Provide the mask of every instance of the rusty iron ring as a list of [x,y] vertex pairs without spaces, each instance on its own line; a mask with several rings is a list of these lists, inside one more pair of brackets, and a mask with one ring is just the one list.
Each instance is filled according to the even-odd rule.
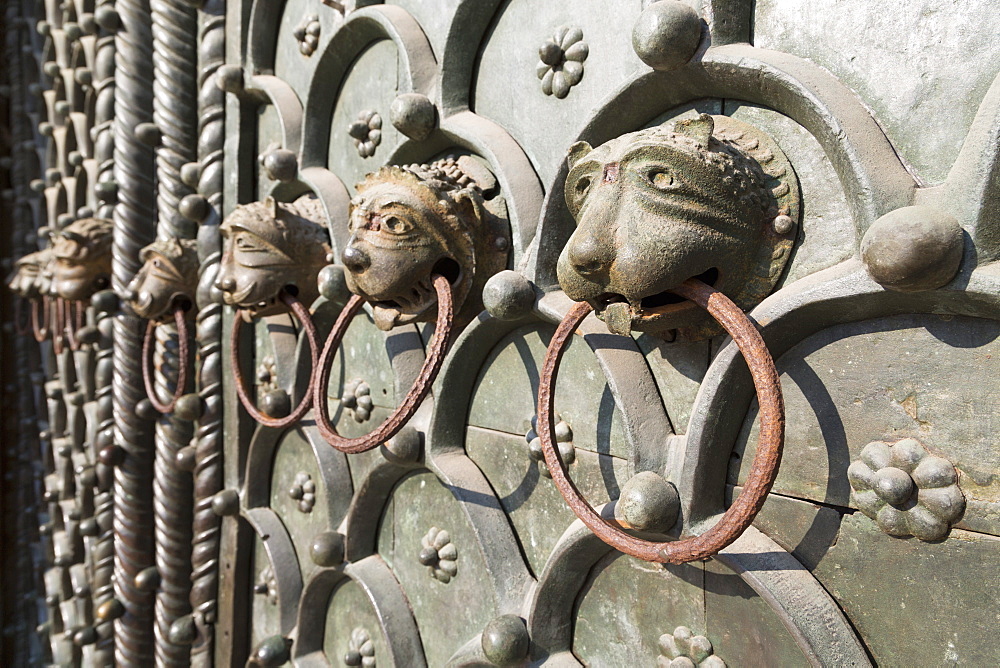
[[379,446],[394,436],[411,418],[428,393],[438,374],[450,344],[454,312],[451,286],[447,279],[440,275],[434,275],[432,279],[437,295],[437,313],[434,337],[420,371],[411,389],[389,417],[373,431],[364,436],[351,439],[342,437],[337,433],[328,416],[328,401],[327,392],[335,353],[351,321],[364,302],[362,298],[356,295],[352,297],[340,314],[326,342],[320,358],[319,369],[313,388],[314,401],[316,408],[315,417],[319,432],[330,445],[339,451],[349,454],[361,453]]
[[310,378],[306,390],[299,403],[289,415],[281,418],[270,417],[260,412],[251,401],[242,374],[239,357],[239,335],[243,318],[241,309],[237,309],[234,316],[230,340],[230,359],[238,397],[245,410],[255,421],[264,426],[275,428],[285,428],[302,418],[312,405],[312,394],[311,389],[318,360],[318,346],[316,330],[309,311],[295,296],[282,289],[278,297],[300,321],[310,350],[311,362]]
[[[50,299],[47,295],[43,295],[40,300],[32,300],[31,317],[31,325],[34,339],[39,343],[48,339],[50,334],[49,328],[51,319],[51,308]],[[39,311],[43,313],[40,323]]]
[[85,306],[81,301],[62,300],[65,338],[71,351],[76,351],[80,349],[81,343],[77,337],[77,332],[84,326]]
[[149,320],[147,325],[141,353],[141,363],[143,380],[147,396],[150,403],[159,413],[164,414],[172,413],[179,398],[183,395],[186,388],[189,362],[189,348],[187,324],[185,317],[185,310],[181,304],[175,304],[174,309],[174,319],[178,336],[178,366],[176,387],[169,403],[164,404],[159,401],[152,378],[152,368],[151,361],[153,345],[153,335],[158,324],[155,320]]
[[753,378],[760,407],[760,436],[754,461],[742,492],[716,524],[703,534],[675,541],[655,542],[634,537],[601,517],[587,502],[570,479],[555,447],[553,397],[559,363],[569,340],[579,324],[593,309],[586,301],[575,304],[562,320],[548,347],[541,374],[538,398],[538,430],[545,461],[554,483],[576,516],[600,539],[621,552],[649,562],[679,564],[710,557],[736,540],[752,522],[764,503],[778,472],[784,441],[784,408],[779,379],[773,361],[757,329],[741,309],[720,292],[696,279],[690,279],[671,291],[698,304],[723,326],[743,353]]
[[63,298],[58,297],[51,303],[52,313],[52,327],[51,332],[54,354],[61,355],[65,346],[65,315],[63,303]]

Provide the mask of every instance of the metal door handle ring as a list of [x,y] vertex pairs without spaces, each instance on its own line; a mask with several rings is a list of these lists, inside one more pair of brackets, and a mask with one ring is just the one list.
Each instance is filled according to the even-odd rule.
[[141,353],[141,363],[143,380],[148,399],[155,410],[162,414],[172,413],[179,398],[184,394],[187,383],[187,376],[189,364],[189,348],[188,333],[184,308],[179,303],[174,306],[174,317],[178,338],[178,366],[176,387],[169,403],[165,404],[159,401],[152,378],[152,366],[151,361],[155,328],[159,325],[156,321],[150,320],[147,325]]
[[289,415],[281,418],[269,417],[257,409],[250,399],[242,374],[239,358],[239,334],[243,318],[239,308],[235,314],[230,338],[231,350],[231,364],[238,396],[245,410],[255,421],[262,425],[275,428],[287,427],[301,419],[312,406],[312,394],[311,389],[318,362],[318,346],[316,330],[309,311],[298,298],[284,290],[279,293],[279,298],[300,321],[310,350],[311,362],[310,378],[306,390],[299,403]]
[[61,355],[65,347],[65,311],[63,305],[64,299],[58,296],[51,304],[52,313],[50,317],[52,322],[51,334],[52,340],[53,350],[56,355]]
[[[49,329],[51,317],[51,312],[50,297],[44,296],[39,300],[32,300],[31,309],[31,325],[34,338],[39,344],[49,338]],[[40,318],[39,314],[40,310],[42,314]]]
[[327,388],[329,384],[334,356],[351,321],[364,302],[362,298],[356,295],[352,297],[340,314],[323,348],[313,390],[316,409],[316,422],[320,433],[331,446],[340,451],[349,454],[361,453],[377,447],[391,438],[409,421],[428,393],[436,378],[448,350],[453,329],[453,302],[451,286],[447,279],[440,275],[433,275],[433,282],[437,295],[437,314],[434,338],[417,378],[410,390],[393,412],[384,422],[367,435],[351,439],[342,437],[337,433],[329,418]]
[[80,349],[81,343],[77,337],[77,332],[84,326],[85,308],[83,302],[78,301],[62,300],[64,329],[66,341],[71,351],[76,351]]
[[784,408],[779,379],[773,361],[757,329],[741,309],[719,291],[695,279],[690,279],[672,291],[693,301],[706,310],[726,329],[744,355],[753,378],[760,407],[760,436],[754,461],[742,492],[716,524],[703,534],[675,541],[657,542],[634,537],[604,519],[590,506],[570,479],[555,447],[553,397],[559,362],[570,338],[579,324],[593,309],[587,302],[581,302],[573,306],[559,325],[547,349],[540,379],[538,401],[538,431],[546,464],[556,486],[577,517],[603,541],[621,552],[649,562],[678,564],[708,558],[735,541],[752,522],[764,503],[778,472],[784,441]]

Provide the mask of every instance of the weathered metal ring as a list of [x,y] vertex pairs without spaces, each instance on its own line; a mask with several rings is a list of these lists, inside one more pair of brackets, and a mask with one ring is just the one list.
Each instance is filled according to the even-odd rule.
[[312,394],[310,390],[316,370],[318,358],[318,346],[316,330],[308,309],[293,295],[283,290],[279,294],[279,298],[300,321],[310,349],[311,361],[310,379],[306,390],[299,403],[289,415],[281,418],[269,417],[257,409],[250,399],[242,374],[239,357],[239,335],[243,317],[240,309],[235,312],[230,339],[230,358],[238,397],[245,410],[255,421],[262,425],[275,428],[283,428],[289,426],[302,418],[312,405]]
[[176,387],[169,403],[165,404],[159,401],[152,378],[152,371],[151,360],[155,330],[158,324],[155,320],[150,320],[147,325],[141,353],[141,363],[143,380],[148,399],[153,408],[162,414],[172,413],[179,398],[184,394],[186,387],[189,362],[189,353],[188,334],[184,308],[177,303],[174,307],[174,317],[178,338],[178,365]]
[[362,298],[356,295],[352,297],[340,314],[326,342],[320,358],[319,369],[313,389],[316,410],[315,417],[319,432],[330,445],[341,452],[352,454],[364,452],[377,447],[391,438],[408,422],[426,396],[435,380],[445,357],[450,343],[454,313],[451,286],[445,277],[435,274],[432,279],[437,295],[437,314],[434,338],[414,385],[389,417],[373,431],[364,436],[351,439],[342,437],[337,433],[328,416],[327,388],[329,384],[333,359],[349,324],[364,302]]
[[63,303],[63,298],[57,297],[51,304],[52,313],[51,317],[52,323],[51,334],[53,350],[56,355],[61,355],[65,347],[65,313]]
[[62,300],[63,315],[65,339],[69,347],[72,351],[76,351],[80,349],[81,343],[75,334],[84,326],[85,310],[85,305],[81,301]]
[[690,279],[672,291],[706,309],[727,331],[743,353],[753,378],[760,407],[760,436],[754,461],[742,492],[716,524],[703,534],[675,541],[657,542],[634,537],[604,519],[590,506],[570,479],[555,447],[553,397],[559,362],[570,338],[579,324],[593,309],[587,302],[581,302],[573,306],[561,322],[547,349],[540,378],[538,401],[538,431],[546,464],[556,486],[578,518],[605,543],[624,553],[649,562],[678,564],[710,557],[737,539],[752,522],[762,506],[778,472],[784,440],[784,408],[778,376],[772,359],[756,327],[734,303],[717,290],[695,279]]
[[[32,300],[31,317],[31,325],[34,338],[39,344],[49,338],[50,333],[49,329],[51,317],[51,309],[50,298],[47,296],[42,296],[40,300]],[[39,312],[41,310],[43,314],[40,323]]]

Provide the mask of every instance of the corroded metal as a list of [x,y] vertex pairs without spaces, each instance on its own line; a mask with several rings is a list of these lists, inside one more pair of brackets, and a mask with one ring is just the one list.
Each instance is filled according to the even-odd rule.
[[198,170],[197,191],[206,202],[205,215],[198,220],[199,288],[196,297],[196,337],[200,362],[197,378],[201,414],[194,437],[195,459],[194,482],[193,539],[191,556],[192,580],[190,598],[196,635],[191,650],[192,665],[209,666],[212,662],[218,593],[220,517],[213,512],[211,504],[215,494],[222,489],[222,456],[223,444],[222,421],[222,305],[212,288],[221,257],[221,239],[218,226],[221,220],[223,182],[222,153],[224,138],[224,93],[217,85],[217,72],[224,62],[225,30],[225,0],[206,0],[198,9]]
[[754,325],[739,308],[720,292],[694,279],[690,279],[673,290],[696,303],[716,318],[741,349],[753,375],[760,407],[760,439],[753,467],[741,494],[713,526],[701,535],[668,542],[656,542],[634,537],[601,517],[585,500],[568,475],[556,448],[553,394],[560,360],[577,326],[593,310],[587,302],[581,302],[572,307],[560,324],[548,347],[540,377],[538,399],[539,434],[545,459],[553,481],[576,516],[602,540],[616,549],[640,559],[661,563],[683,563],[710,557],[736,540],[753,521],[763,505],[777,474],[784,442],[784,411],[780,384],[772,359]]
[[133,312],[140,317],[152,320],[173,321],[176,306],[180,305],[188,318],[193,318],[195,314],[193,308],[198,280],[198,258],[195,240],[170,237],[156,241],[142,249],[140,256],[143,266],[129,284],[125,296]]
[[338,349],[348,326],[365,301],[358,295],[353,296],[340,314],[325,344],[313,377],[313,384],[309,392],[316,407],[315,418],[319,432],[326,441],[339,451],[351,454],[365,452],[381,445],[398,433],[407,423],[428,394],[435,380],[450,346],[453,328],[452,287],[447,278],[436,274],[432,278],[432,284],[436,292],[436,305],[437,315],[434,338],[420,371],[412,387],[390,416],[366,436],[354,438],[345,438],[339,435],[329,418],[327,394],[334,355]]
[[149,321],[143,343],[142,352],[142,365],[143,379],[148,399],[154,408],[162,414],[172,413],[180,397],[184,394],[187,383],[188,369],[191,361],[189,352],[188,333],[184,308],[180,306],[175,306],[174,311],[178,350],[175,361],[178,366],[176,370],[176,379],[173,383],[174,387],[170,400],[166,404],[160,401],[152,378],[151,357],[156,331],[159,323],[153,320]]
[[[142,373],[147,397],[155,409],[162,414],[172,413],[179,397],[186,391],[188,371],[192,364],[190,353],[186,320],[193,317],[192,307],[197,289],[198,260],[195,240],[168,238],[155,241],[141,251],[140,257],[145,263],[130,283],[125,296],[133,312],[149,321],[143,343]],[[157,325],[171,322],[175,324],[178,348],[176,355],[177,369],[169,369],[174,392],[168,402],[160,401],[154,388],[151,361],[154,336]],[[180,448],[184,444],[174,444]]]
[[458,159],[448,158],[429,164],[385,167],[369,175],[357,187],[357,196],[352,199],[349,225],[351,237],[342,254],[348,287],[371,304],[376,326],[387,331],[398,325],[434,321],[436,293],[431,279],[434,274],[445,276],[450,281],[457,325],[463,326],[482,310],[482,287],[491,276],[506,267],[509,245],[507,223],[491,211],[485,199],[496,195],[496,179],[488,169],[467,156]]
[[317,274],[325,264],[330,249],[326,227],[319,222],[325,217],[318,199],[306,196],[291,203],[281,203],[270,197],[263,201],[238,206],[222,223],[221,231],[226,244],[215,286],[222,294],[226,304],[239,308],[245,321],[282,312],[285,306],[279,299],[279,292],[290,289],[301,303],[310,304],[318,297]]
[[[155,604],[155,652],[158,665],[183,667],[189,664],[189,648],[171,641],[171,628],[175,621],[189,614],[191,521],[192,478],[189,472],[179,469],[175,464],[178,452],[188,445],[193,432],[191,423],[172,413],[178,398],[187,391],[188,370],[190,365],[188,333],[182,310],[193,303],[189,296],[186,302],[172,301],[176,324],[148,328],[144,346],[143,378],[150,368],[146,363],[149,342],[155,337],[159,362],[155,368],[155,388],[145,383],[150,403],[162,413],[156,423],[154,482],[155,534],[156,564],[160,581]],[[153,49],[153,118],[159,137],[156,153],[157,197],[157,237],[162,240],[194,237],[195,223],[183,215],[179,202],[194,191],[181,177],[182,167],[197,159],[197,14],[191,3],[180,0],[150,0]],[[178,256],[175,268],[186,259],[189,295],[193,296],[194,252]],[[155,269],[158,259],[149,257],[145,249],[139,256]],[[158,399],[169,396],[167,403]]]
[[788,261],[796,235],[799,213],[798,183],[789,163],[772,139],[752,126],[726,117],[703,114],[697,118],[679,121],[670,130],[658,127],[623,135],[594,149],[583,141],[571,147],[565,193],[566,203],[578,224],[557,262],[559,283],[573,300],[587,300],[614,333],[625,334],[632,330],[664,333],[673,329],[689,340],[719,333],[717,329],[694,304],[672,297],[670,290],[692,276],[712,285],[747,311],[771,292]]
[[109,287],[112,267],[112,221],[98,218],[88,218],[75,221],[54,235],[52,250],[53,266],[52,289],[61,298],[67,300],[88,300],[95,292]]
[[[142,321],[124,311],[114,317],[113,337],[114,345],[114,442],[123,452],[122,462],[115,468],[114,505],[115,559],[114,587],[116,597],[104,603],[108,610],[120,605],[124,614],[115,617],[115,664],[123,666],[144,666],[152,663],[154,654],[153,615],[154,595],[135,586],[137,574],[154,565],[154,516],[152,483],[154,460],[153,429],[148,420],[135,414],[135,408],[145,394],[141,378]],[[153,54],[149,0],[117,0],[114,6],[116,34],[113,142],[115,195],[112,281],[115,291],[121,295],[141,267],[140,250],[154,240],[156,211],[151,193],[155,192],[154,154],[151,146],[140,140],[140,125],[152,122]]]
[[[233,320],[230,339],[232,371],[236,390],[240,401],[247,413],[257,422],[262,425],[275,428],[283,428],[295,423],[305,415],[313,405],[313,393],[309,391],[304,392],[299,402],[293,410],[284,416],[274,416],[266,414],[257,409],[249,395],[242,373],[239,356],[239,348],[241,324],[248,317],[238,310]],[[277,297],[300,321],[310,352],[311,361],[309,381],[306,387],[311,388],[318,364],[318,344],[316,330],[308,310],[296,297],[282,290]]]

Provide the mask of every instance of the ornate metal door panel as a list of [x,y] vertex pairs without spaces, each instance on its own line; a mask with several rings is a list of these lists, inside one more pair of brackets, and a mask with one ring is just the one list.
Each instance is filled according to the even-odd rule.
[[1000,603],[1000,501],[992,414],[998,405],[997,154],[1000,143],[1000,14],[985,0],[955,8],[940,0],[913,0],[894,10],[865,2],[698,0],[541,2],[526,0],[234,0],[195,7],[171,0],[12,4],[6,17],[12,165],[6,173],[14,290],[34,312],[37,345],[10,335],[24,322],[6,318],[3,354],[31,362],[4,375],[7,476],[29,480],[41,469],[39,489],[4,486],[3,509],[37,503],[42,532],[18,520],[7,533],[39,557],[4,557],[10,567],[40,575],[3,598],[34,603],[48,614],[36,644],[17,626],[10,656],[64,665],[463,666],[486,665],[995,665],[1000,653],[990,635]]

